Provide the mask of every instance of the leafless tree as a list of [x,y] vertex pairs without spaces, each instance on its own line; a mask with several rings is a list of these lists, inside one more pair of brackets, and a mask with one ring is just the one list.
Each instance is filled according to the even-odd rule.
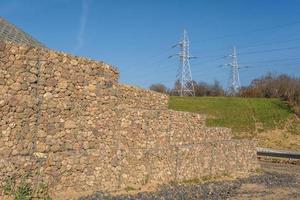
[[149,89],[160,93],[167,94],[168,94],[168,89],[165,85],[158,83],[156,84],[152,84],[149,88]]

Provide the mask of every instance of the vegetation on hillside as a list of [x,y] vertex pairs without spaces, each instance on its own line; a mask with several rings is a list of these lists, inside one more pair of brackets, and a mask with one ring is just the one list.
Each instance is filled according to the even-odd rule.
[[[287,103],[292,108],[293,112],[300,116],[300,78],[294,77],[287,75],[283,74],[279,75],[273,74],[269,74],[253,80],[252,81],[249,86],[242,87],[237,95],[235,96],[240,97],[265,98],[279,98]],[[192,81],[189,86],[193,85],[195,96],[231,96],[232,93],[224,91],[219,82],[215,80],[213,84],[201,82]],[[168,94],[173,96],[177,96],[180,94],[178,92],[180,88],[180,81],[177,81],[172,89],[168,89],[167,87],[162,84],[154,84],[150,86],[150,89],[159,92]]]
[[279,98],[287,102],[296,114],[300,115],[300,78],[292,77],[284,74],[278,75],[268,74],[252,81],[250,85],[241,89],[239,96],[246,97],[254,97],[275,98]]
[[300,78],[290,76],[283,74],[279,75],[273,74],[268,74],[251,81],[249,85],[241,88],[236,96],[232,97],[230,92],[224,90],[217,80],[211,84],[193,81],[188,84],[189,86],[193,85],[196,97],[179,97],[180,81],[177,80],[173,88],[168,88],[162,84],[153,84],[149,89],[159,92],[171,95],[169,105],[170,109],[192,112],[203,113],[208,115],[207,126],[221,126],[231,128],[235,138],[248,138],[257,140],[259,146],[274,148],[290,149],[295,150],[300,150]]
[[[300,121],[293,113],[291,109],[281,100],[273,98],[251,98],[229,97],[182,97],[170,96],[169,108],[175,110],[202,113],[208,115],[207,124],[209,126],[220,126],[232,128],[234,136],[237,138],[246,138],[257,139],[260,146],[289,149],[300,150]],[[278,135],[278,131],[282,133]]]

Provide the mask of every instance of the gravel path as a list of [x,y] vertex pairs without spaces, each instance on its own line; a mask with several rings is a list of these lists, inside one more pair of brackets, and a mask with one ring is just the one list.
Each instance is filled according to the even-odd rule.
[[257,175],[254,175],[247,178],[242,178],[232,181],[220,181],[201,184],[169,185],[161,186],[156,192],[143,192],[132,195],[121,195],[113,196],[99,192],[87,197],[81,197],[80,200],[99,200],[103,199],[114,200],[153,200],[151,199],[166,200],[180,199],[184,200],[188,199],[195,200],[203,199],[212,200],[216,200],[229,199],[234,200],[241,199],[245,200],[265,199],[273,199],[277,200],[279,199],[300,200],[300,165],[295,165],[272,163],[261,162],[261,165],[264,172]]

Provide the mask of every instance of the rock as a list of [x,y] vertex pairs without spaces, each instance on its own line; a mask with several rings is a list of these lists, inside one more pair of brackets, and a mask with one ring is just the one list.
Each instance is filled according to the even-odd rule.
[[85,150],[89,149],[89,142],[85,141],[83,143],[83,147]]
[[55,87],[57,85],[58,81],[56,79],[52,78],[49,79],[45,82],[46,86]]
[[65,120],[64,127],[67,129],[73,129],[77,127],[76,123],[75,122],[71,120],[67,120],[66,122]]
[[40,138],[45,138],[47,135],[48,134],[44,131],[40,129],[38,131],[37,137]]
[[11,154],[14,156],[19,154],[19,152],[15,149],[13,149]]
[[75,66],[76,65],[78,65],[78,61],[74,59],[75,60],[71,60],[71,64]]
[[39,152],[34,152],[33,155],[38,158],[41,158],[46,159],[47,158],[47,154]]
[[0,100],[0,108],[4,106],[6,103],[4,100]]
[[21,84],[17,82],[17,83],[12,84],[10,87],[13,91],[20,91],[22,88]]
[[36,147],[36,151],[41,152],[45,152],[47,148],[47,145],[45,143],[41,142],[37,142]]
[[55,144],[51,146],[51,150],[52,152],[56,152],[60,150],[60,145],[56,143]]
[[92,84],[90,84],[87,86],[87,90],[90,92],[95,92],[97,88],[96,89],[96,85]]
[[[31,60],[27,63],[31,66],[34,67],[37,65],[38,61],[36,60]],[[35,74],[37,74],[37,70],[33,68],[30,70],[30,71]]]
[[24,111],[24,107],[20,106],[19,105],[16,109],[16,112],[19,113],[23,112]]
[[48,92],[47,92],[42,96],[46,99],[45,100],[51,99],[53,97],[52,93]]
[[68,86],[68,82],[66,80],[62,80],[60,81],[59,81],[57,86],[58,86],[59,89],[66,89]]
[[55,71],[54,74],[54,76],[59,77],[61,76],[61,73],[59,71]]
[[5,81],[3,77],[2,79],[0,74],[0,85],[5,85]]
[[21,89],[25,91],[26,90],[28,89],[28,84],[25,82],[24,81],[21,85]]
[[28,83],[33,83],[37,81],[37,76],[31,73],[27,73],[25,76],[25,81],[30,82]]

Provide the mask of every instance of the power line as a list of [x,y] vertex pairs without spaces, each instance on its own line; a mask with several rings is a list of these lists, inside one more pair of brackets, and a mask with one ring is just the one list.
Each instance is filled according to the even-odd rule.
[[[197,74],[196,75],[206,76],[213,75],[213,76],[227,72],[226,73],[229,71],[225,70],[221,70],[221,68],[215,68],[217,69],[212,72],[207,73],[203,73],[203,69],[202,71],[197,71],[195,72],[197,73],[193,72],[193,75]],[[151,81],[153,80],[148,78],[154,77],[166,80],[166,79],[161,76],[159,76],[155,74],[156,75],[152,74],[155,76],[148,76],[147,75],[148,79],[143,79],[142,81],[138,81],[144,83],[150,81]],[[162,75],[164,76],[168,73],[162,73],[160,74],[158,75]],[[167,81],[170,80],[168,81],[173,81],[174,83],[174,79],[167,79]],[[213,73],[214,72],[216,73]]]
[[272,63],[274,63],[275,61],[275,63],[279,61],[287,61],[300,60],[300,58],[286,58],[282,59],[278,59],[266,60],[258,61],[248,63],[250,64],[255,64],[259,63],[257,64],[264,63],[269,63],[267,64]]
[[[271,30],[283,28],[288,26],[292,26],[298,24],[300,24],[300,21],[298,21],[296,22],[288,23],[279,25],[271,26],[272,27],[260,28],[254,29],[243,32],[231,34],[221,36],[213,37],[215,38],[210,38],[203,40],[200,42],[206,41],[212,41],[210,40],[220,39],[228,37],[231,37],[239,35],[244,35],[248,33],[253,33],[258,31]],[[157,57],[161,56],[161,54],[157,54],[148,58],[149,60],[153,58],[157,58]],[[131,66],[138,64],[140,62],[135,62],[131,64],[130,65],[127,69],[129,68],[133,68]],[[286,41],[291,41],[300,40],[300,37],[299,39],[292,40],[288,40]],[[239,47],[242,48],[248,48],[252,46],[247,46],[245,47]],[[225,48],[221,48],[223,49],[218,49],[221,50],[225,50]],[[197,41],[193,43],[197,43],[201,41],[198,41]],[[156,62],[159,62],[160,60],[164,60],[163,58]],[[166,48],[167,51],[171,50],[167,48]],[[149,66],[149,64],[146,65]],[[210,57],[212,56],[207,56]]]
[[271,26],[272,27],[260,28],[252,29],[247,31],[236,33],[224,35],[218,36],[213,38],[209,38],[205,40],[200,41],[196,41],[195,43],[204,42],[208,41],[217,40],[229,37],[235,37],[241,35],[250,34],[248,33],[253,33],[261,31],[278,29],[283,28],[290,26],[297,25],[295,24],[300,24],[300,21],[295,22],[289,23],[279,25]]
[[[273,40],[265,42],[260,42],[262,43],[258,42],[254,43],[254,45],[245,45],[239,46],[239,49],[246,49],[256,47],[267,46],[277,44],[281,44],[288,43],[296,41],[300,41],[300,38],[293,38],[295,39],[283,40]],[[213,49],[213,51],[223,51],[229,48],[219,48],[217,49]]]
[[[283,40],[274,40],[266,42],[260,43],[258,43],[254,45],[246,46],[242,46],[238,48],[242,49],[249,48],[260,46],[264,46],[266,44],[270,44],[277,43],[275,44],[282,43],[283,43],[295,41],[300,41],[300,38],[293,38],[295,39]],[[219,60],[223,59],[222,55],[219,55],[215,56],[205,56],[201,58],[213,58],[203,62],[200,62],[196,63],[196,64],[200,64],[207,63],[212,61]],[[150,63],[145,64],[141,64],[142,67],[153,65],[167,60],[166,58],[162,58],[158,60]],[[283,25],[279,25],[279,27],[283,27],[287,25],[298,24],[300,23],[300,22],[295,22],[297,23],[291,23]],[[138,64],[138,62],[135,62],[125,69],[132,69],[132,66],[136,64]],[[160,56],[161,56],[161,54],[157,54],[157,55],[152,56],[148,59],[150,60],[152,58],[156,58]],[[280,51],[279,48],[278,50],[264,51],[259,52],[259,53],[276,51]],[[281,50],[288,50],[293,49],[295,48],[285,48]],[[221,50],[225,50],[225,48],[221,48],[216,50],[215,51]],[[166,50],[168,50],[169,51],[171,49],[166,48]],[[252,54],[255,52],[251,53]],[[275,27],[277,27],[276,25]],[[268,29],[267,27],[266,29]]]
[[[215,68],[215,70],[211,72],[207,73],[203,73],[203,70],[199,71],[195,71],[194,69],[193,75],[200,73],[200,77],[206,77],[204,78],[211,77],[215,77],[220,75],[221,74],[226,74],[229,72],[225,69],[219,68]],[[285,68],[296,67],[297,63],[298,64],[300,65],[300,64],[299,62],[294,63],[274,64],[271,66],[247,66],[247,68],[239,67],[239,70],[245,69],[243,70],[249,70],[257,68],[266,68],[275,67],[279,67],[279,65],[284,65]],[[167,79],[163,77],[159,78],[160,77],[156,75],[153,77],[157,77],[158,78],[156,82],[165,83],[169,83],[174,82],[174,79]],[[140,83],[146,83],[152,81],[152,79],[144,79],[141,81],[138,82]],[[168,73],[163,73],[159,75],[165,75]],[[147,76],[148,78],[152,76]],[[202,80],[200,79],[196,78],[199,80]]]
[[[224,76],[226,71],[227,73],[227,70],[222,70],[220,71],[221,68],[214,68],[216,69],[212,72],[207,73],[203,73],[203,70],[199,71],[194,71],[194,74],[198,74],[200,71],[200,73],[201,74],[197,75],[197,80],[200,77],[204,77],[219,76],[220,74],[224,74]],[[261,68],[265,68],[277,66],[284,65],[285,69],[286,68],[288,67],[286,66],[295,67],[295,65],[300,64],[300,63],[296,62],[297,63],[288,63],[286,64],[282,63],[272,64],[272,66],[247,66],[244,68],[243,66],[239,66],[238,69],[244,69]],[[175,81],[172,79],[166,80],[164,77],[162,81],[159,82],[163,82],[165,83],[171,81]],[[151,81],[151,79],[145,80],[145,79],[141,82],[147,83],[145,82]],[[157,77],[157,75],[154,76]],[[160,74],[163,75],[165,74]],[[147,77],[149,77],[148,75]]]
[[[143,68],[144,67],[156,64],[156,63],[160,63],[164,61],[167,61],[167,57],[168,56],[164,57],[158,60],[156,60],[152,62],[150,62],[146,64],[142,64]],[[139,64],[139,62],[135,62],[134,64],[130,64],[130,66],[125,68],[128,70],[129,69],[134,69],[133,66]],[[155,58],[161,56],[161,53],[160,55],[150,57],[149,59],[148,57],[149,61],[151,58]]]
[[254,51],[240,53],[237,55],[246,55],[260,53],[277,52],[275,51],[290,50],[299,49],[300,47],[300,46],[293,46],[295,47],[291,47],[283,48],[273,49],[258,51]]
[[[300,48],[300,46],[296,46],[292,47],[289,47],[273,49],[258,51],[253,51],[240,53],[237,55],[246,55],[260,53],[265,53],[278,51],[291,50]],[[211,62],[223,59],[225,58],[221,55],[218,55],[218,57],[214,56],[207,56],[203,58],[211,58],[213,59],[208,59],[201,62],[194,63],[197,64],[202,64]],[[262,46],[266,44],[270,44],[270,42],[265,42],[263,43],[262,43],[250,46],[242,47],[243,48],[249,48],[257,46]],[[283,43],[287,42],[296,41],[300,40],[300,38],[296,38],[294,39],[279,41],[279,42]],[[163,58],[153,63],[147,64],[147,66],[152,65],[156,63],[161,62],[167,59],[165,58]],[[260,61],[254,63],[257,63],[274,61],[281,61],[286,59],[276,59],[278,60]],[[299,58],[294,58],[297,59]],[[170,67],[169,65],[168,67]],[[168,71],[167,69],[166,71]],[[149,77],[148,75],[147,77]],[[277,42],[278,44],[278,41]]]
[[[273,43],[279,44],[297,41],[300,41],[300,38],[293,38],[295,39],[283,40],[272,40],[267,42],[257,43],[253,45],[245,46],[239,46],[239,49],[244,49],[256,47],[263,46],[270,46],[265,44],[275,44]],[[200,57],[203,58],[213,58],[218,56],[222,56],[220,55],[207,55],[209,56]],[[229,49],[227,48],[220,48],[213,50],[214,51],[223,51]]]
[[242,46],[238,48],[240,49],[250,48],[254,47],[263,46],[267,44],[272,44],[277,43],[275,44],[286,43],[296,41],[300,41],[300,38],[293,38],[295,39],[283,40],[274,40],[266,42],[258,43],[257,43],[253,45],[247,46]]
[[[272,65],[268,66],[259,66],[259,68],[265,68],[273,67],[276,65],[284,65],[283,67],[287,65],[294,65],[298,64],[298,62],[294,63],[288,62],[289,63],[283,62],[283,63],[279,61],[290,61],[299,60],[300,58],[286,58],[284,59],[279,59],[265,60],[254,62],[250,62],[248,66],[243,65],[239,65],[239,69],[244,69],[244,68],[248,69],[257,68],[257,66],[252,66],[252,64],[262,64],[266,63],[269,65],[270,63],[274,63]],[[168,67],[173,67],[173,65],[166,65],[168,66],[163,66],[163,69],[159,69],[156,71],[150,74],[151,73],[147,73],[139,74],[135,77],[147,77],[147,79],[144,79],[143,82],[151,81],[152,80],[148,78],[157,77],[159,77],[167,75],[175,69],[170,68]],[[220,73],[220,65],[217,66],[213,69],[216,69],[207,73],[203,73],[203,69],[194,69],[193,71],[193,75],[202,75],[200,76],[214,75]],[[158,71],[159,70],[159,72],[165,72],[163,73],[157,73]]]
[[255,68],[265,68],[278,67],[282,67],[287,68],[288,66],[291,67],[296,67],[296,65],[300,65],[300,62],[295,62],[297,63],[279,63],[275,64],[277,63],[271,65],[267,65],[255,66],[257,65],[253,66],[249,66],[248,68],[250,69]]
[[[260,53],[264,53],[280,51],[287,50],[291,50],[300,48],[300,46],[295,46],[293,47],[287,47],[275,49],[271,49],[267,50],[257,51],[244,52],[237,54],[240,55],[244,55]],[[225,57],[224,55],[220,54],[218,55],[214,55],[201,57],[204,58],[212,58],[210,59],[204,60],[200,62],[194,63],[195,64],[203,64],[215,61],[224,59]],[[143,66],[148,66],[153,65],[157,63],[160,63],[164,61],[167,61],[167,57],[161,59]],[[257,46],[260,46],[265,43],[262,43],[258,45],[243,46],[240,48],[249,48]],[[298,39],[288,40],[284,40],[285,42],[288,41],[295,41],[299,40],[300,42],[300,38],[296,38]],[[276,41],[279,42],[281,41]],[[276,42],[275,40],[274,42]],[[281,42],[283,42],[282,40]]]
[[225,56],[221,56],[223,57],[218,57],[213,59],[203,60],[205,61],[193,63],[195,65],[200,64],[204,64],[216,61],[225,59]]

